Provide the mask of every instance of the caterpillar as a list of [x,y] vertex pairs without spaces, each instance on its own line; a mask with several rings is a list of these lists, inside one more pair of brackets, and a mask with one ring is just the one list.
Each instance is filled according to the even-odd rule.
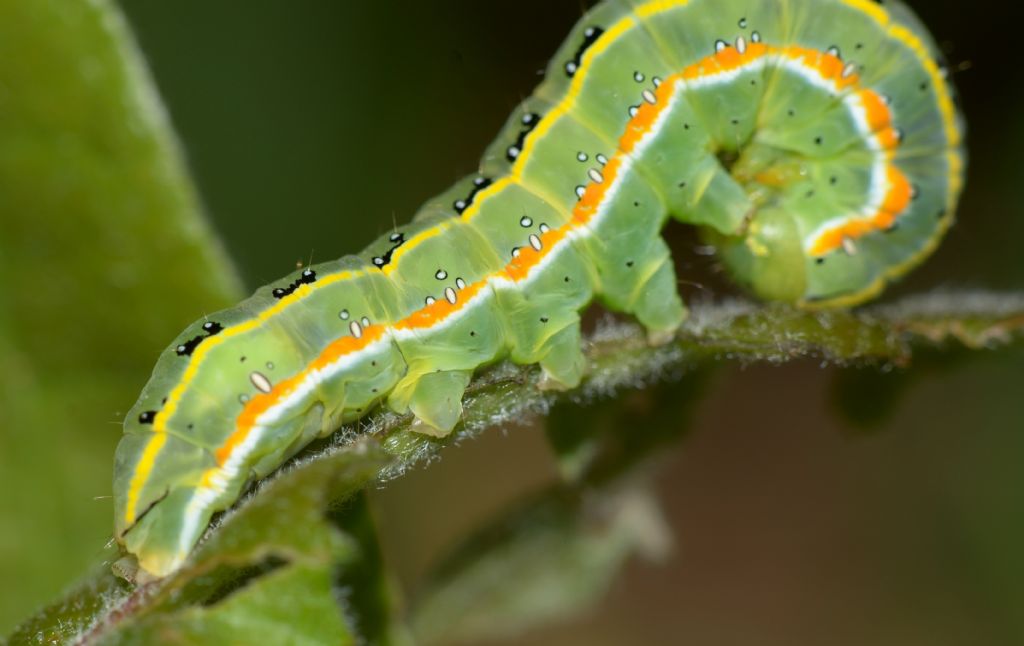
[[737,283],[760,298],[810,307],[850,306],[871,298],[929,254],[952,223],[965,169],[962,120],[936,46],[909,8],[893,0],[605,0],[585,14],[552,60],[541,85],[513,114],[472,175],[425,204],[407,226],[398,227],[358,254],[305,268],[264,288],[237,306],[190,325],[163,354],[126,421],[114,464],[115,538],[149,576],[164,576],[182,565],[216,511],[229,507],[248,483],[269,473],[305,445],[381,405],[415,416],[417,430],[443,437],[460,421],[463,392],[476,368],[501,359],[540,366],[546,385],[566,389],[579,383],[584,369],[579,311],[595,298],[611,310],[634,316],[655,340],[670,337],[686,316],[668,247],[659,234],[668,217],[699,227]]

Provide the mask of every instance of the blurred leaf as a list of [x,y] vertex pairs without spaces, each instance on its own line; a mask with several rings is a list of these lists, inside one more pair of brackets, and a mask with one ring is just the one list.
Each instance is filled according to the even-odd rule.
[[421,643],[470,643],[487,638],[513,638],[535,626],[585,609],[602,596],[628,556],[639,550],[660,554],[667,542],[667,530],[650,493],[634,488],[581,497],[570,489],[556,488],[526,501],[467,539],[438,570],[422,591],[412,619],[414,633]]
[[681,439],[689,427],[689,419],[706,380],[706,371],[700,370],[684,379],[662,383],[585,405],[567,400],[557,403],[546,419],[547,434],[562,468],[565,483],[528,499],[492,519],[463,541],[432,573],[414,609],[413,629],[423,642],[469,642],[489,638],[512,638],[542,623],[584,610],[601,598],[627,558],[638,552],[660,557],[668,548],[670,537],[651,494],[640,488],[633,473],[654,452]]
[[110,502],[93,502],[94,497],[108,495],[113,448],[120,435],[119,421],[151,368],[157,352],[190,320],[238,300],[239,283],[204,221],[165,114],[119,12],[108,0],[0,0],[0,293],[0,488],[0,524],[9,529],[0,540],[0,581],[19,581],[0,590],[0,629],[66,585],[68,573],[83,572],[110,536]]

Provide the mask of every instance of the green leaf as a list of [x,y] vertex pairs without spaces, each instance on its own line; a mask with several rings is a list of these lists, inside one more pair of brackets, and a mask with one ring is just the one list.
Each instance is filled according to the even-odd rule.
[[301,564],[286,566],[266,574],[220,602],[209,606],[192,606],[176,613],[157,614],[121,632],[107,636],[97,643],[138,644],[231,644],[246,645],[259,643],[309,645],[336,644],[340,646],[358,643],[355,635],[349,630],[333,592],[330,571],[324,568]]
[[83,572],[110,537],[111,515],[109,496],[111,457],[120,433],[119,420],[150,371],[157,352],[190,320],[236,301],[240,284],[206,225],[162,106],[121,16],[107,0],[0,0],[0,294],[0,391],[5,398],[0,410],[0,525],[9,529],[1,546],[0,580],[20,582],[0,589],[0,628],[66,586],[69,574]]
[[[297,632],[294,639],[338,643],[394,640],[399,631],[391,625],[393,593],[388,586],[366,502],[358,492],[389,460],[373,443],[364,441],[286,471],[254,491],[236,511],[225,514],[183,567],[171,577],[133,587],[117,581],[108,567],[98,572],[94,580],[17,630],[12,641],[82,640],[100,643],[145,643],[162,642],[198,644],[251,643],[260,635],[267,635],[268,643],[280,643],[269,636],[287,633],[297,621],[308,633]],[[236,636],[225,642],[228,633]]]

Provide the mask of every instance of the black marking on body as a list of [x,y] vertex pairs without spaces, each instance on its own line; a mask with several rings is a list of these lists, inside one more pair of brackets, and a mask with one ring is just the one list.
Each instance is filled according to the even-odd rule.
[[123,530],[119,536],[123,537],[141,521],[156,505],[164,500],[170,494],[170,488],[167,488],[161,495],[147,506],[143,511],[136,515],[134,522]]
[[197,336],[177,346],[175,351],[178,356],[190,356],[203,340],[209,337],[217,334],[223,330],[223,325],[212,321],[208,321],[203,324],[202,329],[207,334]]
[[154,421],[156,415],[156,411],[151,410],[140,413],[138,420],[140,424],[152,424]]
[[405,243],[405,238],[403,233],[395,233],[388,238],[392,245],[383,255],[372,258],[372,264],[379,269],[382,269],[391,262],[394,252]]
[[272,290],[272,294],[276,299],[281,299],[295,292],[302,284],[313,284],[316,280],[316,272],[310,269],[304,269],[296,280],[286,287],[282,288],[276,288]]
[[453,204],[456,213],[461,215],[467,208],[472,205],[476,195],[481,191],[492,184],[492,179],[485,177],[476,177],[473,182],[473,187],[468,195],[465,199],[456,200]]
[[527,136],[534,130],[541,119],[540,115],[533,113],[526,113],[521,117],[522,129],[517,138],[515,143],[507,148],[506,153],[506,157],[508,161],[513,162],[519,157],[523,150]]
[[567,62],[564,68],[567,75],[572,78],[578,70],[581,64],[582,59],[586,52],[600,37],[605,31],[599,27],[587,27],[584,31],[584,40],[576,52],[572,60]]

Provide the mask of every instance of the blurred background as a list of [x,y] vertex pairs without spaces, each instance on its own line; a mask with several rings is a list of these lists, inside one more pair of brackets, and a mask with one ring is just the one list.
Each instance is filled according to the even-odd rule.
[[[537,644],[693,643],[698,644],[1022,644],[1024,636],[1024,352],[981,352],[954,363],[927,357],[907,376],[851,375],[809,363],[772,367],[727,367],[716,374],[685,441],[661,459],[657,490],[677,540],[666,564],[630,563],[599,607],[530,635]],[[477,159],[515,104],[534,88],[549,57],[585,8],[579,0],[433,0],[429,3],[300,1],[232,3],[202,0],[121,0],[179,135],[212,227],[218,232],[249,290],[284,275],[300,262],[328,260],[360,248],[476,166]],[[53,430],[0,427],[0,633],[87,571],[110,536],[109,470],[121,419],[149,375],[151,360],[118,367],[135,388],[82,402],[53,402]],[[939,287],[1024,289],[1019,151],[1024,145],[1024,75],[1012,67],[1014,39],[1000,29],[996,3],[931,0],[912,4],[947,52],[969,124],[970,172],[958,223],[933,258],[885,298]],[[522,426],[447,450],[441,463],[395,481],[374,495],[387,557],[400,581],[411,585],[450,543],[523,493],[553,480],[556,471],[540,428]],[[685,295],[728,291],[685,230],[672,228]],[[860,416],[878,419],[870,428],[844,418],[837,381],[858,392],[874,387]],[[174,332],[205,312],[197,309],[147,340],[154,360]],[[124,307],[116,290],[100,308]]]

